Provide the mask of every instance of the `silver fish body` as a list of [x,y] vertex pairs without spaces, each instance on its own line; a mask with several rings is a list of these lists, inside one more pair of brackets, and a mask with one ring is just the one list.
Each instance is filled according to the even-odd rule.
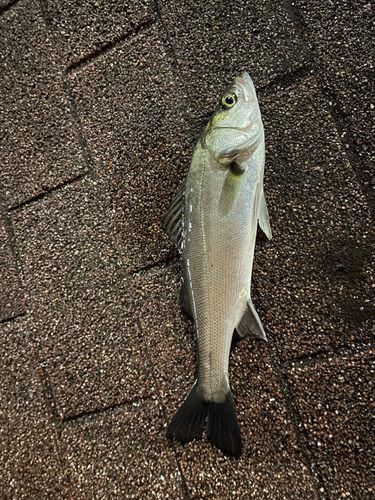
[[264,157],[264,132],[254,86],[248,74],[244,73],[235,79],[234,83],[224,94],[213,116],[199,140],[185,181],[163,222],[163,226],[182,251],[182,284],[180,294],[180,305],[195,321],[198,337],[199,362],[197,379],[190,393],[172,421],[167,436],[184,442],[201,438],[205,423],[208,418],[208,439],[227,454],[237,456],[241,453],[241,438],[229,384],[228,369],[230,347],[234,329],[242,335],[253,335],[265,339],[265,334],[258,316],[252,304],[250,295],[252,268],[258,219],[263,230],[271,237],[268,214],[263,192]]

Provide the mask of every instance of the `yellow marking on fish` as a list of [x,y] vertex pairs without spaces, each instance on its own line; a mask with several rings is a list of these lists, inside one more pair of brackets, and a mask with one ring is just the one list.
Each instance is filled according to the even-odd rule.
[[240,299],[246,296],[247,294],[247,292],[244,287],[243,287],[239,295],[239,297]]

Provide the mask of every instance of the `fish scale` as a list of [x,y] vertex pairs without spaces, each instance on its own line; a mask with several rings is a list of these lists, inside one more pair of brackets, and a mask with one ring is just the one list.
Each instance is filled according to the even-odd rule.
[[177,245],[181,253],[182,271],[182,282],[180,294],[180,305],[195,321],[198,337],[198,366],[197,379],[187,397],[170,424],[167,434],[169,438],[185,442],[201,438],[207,420],[208,439],[228,455],[240,456],[242,446],[239,428],[228,377],[229,354],[234,328],[242,335],[250,335],[265,339],[264,330],[252,303],[250,294],[253,259],[258,220],[267,237],[271,237],[268,213],[263,191],[264,156],[265,152],[263,127],[254,86],[248,74],[243,73],[224,94],[198,143],[185,181],[162,222],[162,226]]
[[[241,184],[236,197],[236,205],[241,207],[240,215],[233,210],[221,216],[219,206],[224,185],[228,175],[233,176],[232,172],[222,171],[218,172],[212,157],[199,144],[196,153],[198,160],[195,164],[201,166],[190,174],[186,187],[184,209],[185,233],[185,243],[182,253],[183,276],[189,276],[190,284],[189,290],[193,290],[196,315],[196,325],[198,333],[199,359],[199,384],[206,398],[216,402],[223,402],[229,387],[227,381],[229,352],[233,332],[246,309],[246,304],[250,294],[251,272],[255,240],[251,225],[253,219],[255,186],[251,183],[254,171],[249,172],[248,179],[241,179]],[[192,206],[192,210],[186,208]]]

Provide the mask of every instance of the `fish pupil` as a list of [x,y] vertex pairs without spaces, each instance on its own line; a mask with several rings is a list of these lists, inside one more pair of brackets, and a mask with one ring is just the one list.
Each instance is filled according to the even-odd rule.
[[232,105],[234,104],[234,100],[233,97],[229,96],[228,95],[225,99],[225,103],[228,105]]

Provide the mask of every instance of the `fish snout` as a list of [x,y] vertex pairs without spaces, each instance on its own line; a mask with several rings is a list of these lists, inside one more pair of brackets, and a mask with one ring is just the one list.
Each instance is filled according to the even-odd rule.
[[257,102],[257,98],[254,84],[247,72],[242,72],[241,76],[237,77],[235,81],[239,89],[242,94],[242,98],[244,102],[248,103],[252,103]]

